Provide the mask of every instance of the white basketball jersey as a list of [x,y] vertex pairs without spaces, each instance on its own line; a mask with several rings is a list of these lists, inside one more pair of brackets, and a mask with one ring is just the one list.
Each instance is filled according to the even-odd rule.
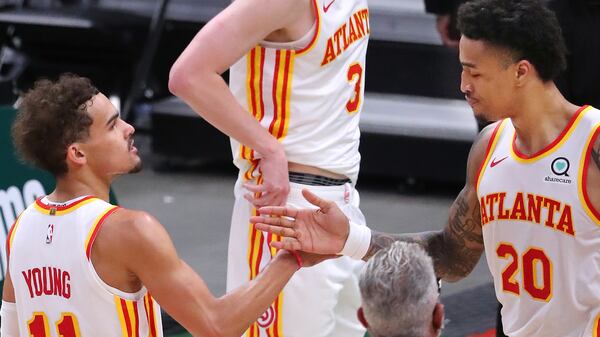
[[590,205],[586,187],[587,171],[592,143],[600,131],[600,111],[590,107],[583,107],[573,117],[565,129],[555,141],[537,154],[526,156],[519,152],[515,145],[515,129],[510,119],[503,120],[494,131],[477,181],[487,262],[494,279],[496,294],[503,306],[502,315],[505,334],[512,337],[561,337],[600,336],[599,318],[600,314],[600,214]]
[[[360,161],[359,146],[359,119],[364,97],[365,61],[368,39],[370,33],[368,5],[366,0],[312,0],[317,13],[315,34],[310,44],[301,50],[275,49],[272,43],[257,46],[230,68],[230,87],[237,100],[275,137],[284,145],[288,161],[313,166],[347,176],[355,183],[358,175]],[[261,155],[231,139],[234,162],[249,180],[257,175],[255,168]]]
[[92,245],[104,219],[119,208],[97,198],[83,197],[61,205],[50,205],[45,198],[39,199],[21,214],[10,232],[7,245],[9,256],[9,269],[15,292],[20,335],[38,337],[162,337],[162,326],[159,307],[143,287],[138,293],[126,293],[111,287],[103,282],[95,271],[90,258]]

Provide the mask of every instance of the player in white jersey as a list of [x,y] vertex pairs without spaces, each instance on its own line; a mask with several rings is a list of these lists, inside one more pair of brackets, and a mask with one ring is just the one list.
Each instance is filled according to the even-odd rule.
[[52,173],[56,179],[56,189],[48,196],[38,200],[21,213],[11,230],[7,244],[8,272],[4,283],[0,333],[2,337],[30,336],[37,337],[115,337],[162,336],[158,302],[177,320],[195,336],[238,336],[269,306],[300,264],[309,266],[327,257],[279,253],[256,281],[248,282],[222,298],[214,298],[203,281],[187,264],[179,259],[168,234],[159,222],[147,213],[118,207],[108,203],[110,184],[117,176],[141,170],[141,161],[133,144],[134,128],[122,120],[114,106],[87,79],[65,74],[56,82],[40,81],[23,97],[13,128],[13,138],[17,149],[24,159]]
[[[234,163],[239,168],[229,245],[227,290],[231,290],[258,275],[276,252],[270,245],[280,238],[255,230],[248,220],[260,206],[286,204],[301,207],[309,207],[300,194],[301,188],[308,188],[325,198],[335,199],[356,222],[364,222],[359,206],[359,196],[355,188],[360,164],[358,124],[364,96],[365,60],[370,28],[367,0],[326,0],[236,0],[202,29],[173,66],[170,78],[170,89],[204,118],[230,137]],[[285,288],[282,294],[247,333],[248,337],[282,337],[325,336],[358,337],[364,335],[364,329],[356,318],[355,311],[360,304],[356,272],[361,263],[342,257],[298,273]],[[230,68],[229,89],[219,75]]]
[[[289,237],[275,247],[325,253],[338,253],[343,246],[370,247],[364,259],[396,240],[419,242],[433,257],[437,276],[454,282],[470,273],[484,251],[493,277],[496,294],[503,306],[502,313],[504,332],[510,337],[596,337],[600,335],[600,188],[600,111],[588,106],[579,107],[567,102],[551,80],[565,67],[565,48],[556,17],[537,0],[472,0],[459,9],[460,45],[460,60],[463,67],[461,87],[476,116],[498,121],[483,131],[473,145],[468,159],[466,184],[451,208],[448,222],[442,231],[414,234],[394,235],[364,231],[348,222],[335,205],[306,192],[308,198],[320,211],[275,207],[260,209],[263,216],[252,218],[259,228]],[[288,215],[283,219],[266,215]],[[370,244],[363,237],[370,234]]]

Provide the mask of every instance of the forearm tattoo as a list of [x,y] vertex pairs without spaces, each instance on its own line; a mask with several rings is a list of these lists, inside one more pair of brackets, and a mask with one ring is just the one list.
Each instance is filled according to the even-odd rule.
[[481,232],[480,215],[478,205],[470,205],[462,191],[452,206],[450,219],[445,229],[441,231],[437,231],[412,234],[389,234],[373,231],[370,248],[363,260],[367,260],[380,250],[390,246],[395,241],[415,242],[424,247],[432,257],[437,276],[450,281],[457,280],[468,275],[477,263],[483,251],[483,240]]

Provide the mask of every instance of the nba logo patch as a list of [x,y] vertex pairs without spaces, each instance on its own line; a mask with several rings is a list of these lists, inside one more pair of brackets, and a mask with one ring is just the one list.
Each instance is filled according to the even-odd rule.
[[53,239],[54,224],[49,224],[48,227],[47,235],[46,240],[46,244],[51,244]]

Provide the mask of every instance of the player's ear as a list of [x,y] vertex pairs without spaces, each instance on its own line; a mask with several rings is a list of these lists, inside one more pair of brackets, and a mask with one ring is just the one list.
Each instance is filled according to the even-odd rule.
[[434,331],[434,332],[439,333],[443,327],[444,317],[445,316],[444,311],[444,305],[439,302],[437,302],[434,308],[433,314],[432,317],[432,327]]
[[523,86],[530,77],[534,68],[532,64],[528,61],[526,60],[522,60],[518,62],[517,62],[515,66],[515,79],[518,86]]
[[364,315],[364,312],[362,307],[359,307],[357,311],[357,317],[360,322],[364,327],[368,329],[369,326],[367,321]]
[[72,143],[67,149],[66,158],[68,163],[69,163],[80,166],[85,164],[86,162],[86,158],[85,153],[82,149],[79,143]]

